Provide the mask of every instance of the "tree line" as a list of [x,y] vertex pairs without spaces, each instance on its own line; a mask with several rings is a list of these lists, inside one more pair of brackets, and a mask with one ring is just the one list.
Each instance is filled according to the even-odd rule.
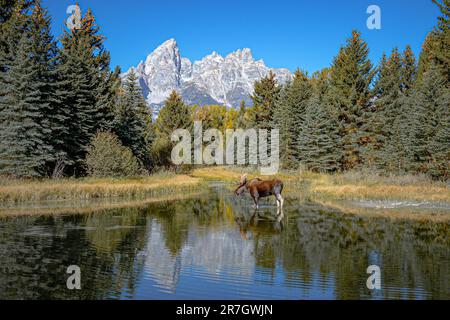
[[0,174],[17,177],[68,176],[83,176],[87,171],[85,158],[90,148],[91,141],[99,131],[112,132],[118,137],[123,145],[131,150],[143,168],[149,169],[151,165],[148,152],[151,138],[151,125],[152,116],[135,78],[131,77],[122,82],[120,78],[120,69],[110,70],[110,53],[103,47],[104,39],[90,9],[81,17],[80,28],[65,31],[58,41],[51,34],[49,13],[42,6],[39,0],[2,1],[0,16],[0,164]]
[[[448,22],[450,0],[433,1],[441,10],[437,25],[426,37],[418,62],[409,46],[401,50],[396,48],[384,55],[377,66],[370,61],[368,45],[355,30],[335,56],[330,67],[310,75],[300,70],[296,71],[292,80],[284,84],[277,83],[273,72],[255,83],[251,108],[243,102],[237,111],[223,106],[187,106],[176,91],[168,97],[155,122],[144,99],[135,74],[131,73],[121,80],[119,67],[111,72],[109,52],[103,46],[104,39],[91,11],[82,16],[80,29],[66,30],[58,41],[51,36],[49,14],[38,0],[1,1],[0,22],[0,174],[22,177],[31,177],[94,174],[109,166],[109,173],[122,171],[127,174],[149,171],[157,167],[171,166],[172,132],[180,128],[192,129],[193,120],[202,120],[204,129],[256,128],[280,130],[280,159],[283,167],[289,169],[301,168],[321,172],[333,172],[367,168],[398,173],[424,173],[436,178],[448,178],[450,174],[449,51],[450,43]],[[118,157],[124,157],[122,163],[129,168],[117,168]]]
[[280,146],[281,164],[286,168],[302,167],[314,171],[331,172],[365,168],[399,173],[403,172],[424,173],[437,178],[448,178],[450,174],[450,92],[449,88],[450,62],[449,0],[435,1],[442,13],[437,26],[427,36],[418,63],[409,45],[401,52],[395,47],[389,55],[384,54],[378,66],[374,66],[369,58],[369,47],[357,31],[353,31],[351,36],[341,48],[329,68],[316,72],[310,76],[300,70],[296,72],[291,82],[280,86],[272,73],[255,84],[252,107],[245,112],[245,126],[280,130]]

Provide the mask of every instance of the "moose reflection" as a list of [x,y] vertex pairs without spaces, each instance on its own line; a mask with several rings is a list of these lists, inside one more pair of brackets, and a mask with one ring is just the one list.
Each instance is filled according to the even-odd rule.
[[[383,298],[393,299],[450,298],[449,275],[450,260],[448,230],[449,222],[403,220],[348,214],[333,207],[291,199],[284,210],[279,204],[276,217],[272,208],[251,209],[245,201],[233,195],[230,190],[220,185],[184,200],[153,203],[135,207],[100,211],[87,215],[67,214],[63,215],[19,217],[0,219],[0,289],[0,299],[231,299],[360,299]],[[381,266],[383,283],[382,289],[375,294],[366,288],[367,267],[375,263]],[[82,270],[82,290],[74,292],[66,288],[66,267],[75,264]]]

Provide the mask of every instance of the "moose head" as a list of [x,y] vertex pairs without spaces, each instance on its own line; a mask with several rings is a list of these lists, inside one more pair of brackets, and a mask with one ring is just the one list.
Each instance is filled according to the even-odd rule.
[[235,191],[235,194],[238,196],[242,194],[246,189],[246,186],[248,178],[247,179],[247,174],[245,174],[241,176],[240,180],[239,185]]
[[258,178],[255,178],[249,181],[248,180],[247,174],[242,175],[238,186],[235,191],[235,194],[238,196],[248,190],[250,194],[254,201],[256,208],[259,208],[259,199],[273,195],[276,199],[277,203],[277,208],[278,206],[282,207],[284,201],[281,195],[283,188],[283,182],[277,179],[273,180],[268,180],[264,181]]

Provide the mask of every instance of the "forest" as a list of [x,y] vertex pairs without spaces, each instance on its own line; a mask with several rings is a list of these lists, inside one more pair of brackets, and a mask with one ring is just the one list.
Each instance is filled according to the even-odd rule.
[[449,22],[450,0],[433,0],[441,12],[434,27],[424,40],[421,54],[416,58],[410,47],[392,49],[376,64],[369,59],[369,48],[358,30],[353,30],[338,51],[329,67],[311,74],[298,69],[291,82],[279,84],[272,73],[255,83],[251,107],[243,102],[238,110],[221,106],[187,106],[177,92],[171,92],[155,122],[134,74],[122,80],[120,67],[111,68],[110,54],[104,45],[104,37],[92,11],[88,9],[82,17],[80,28],[68,29],[57,39],[52,35],[50,15],[38,0],[1,0],[0,25],[0,175],[15,178],[50,178],[96,176],[104,177],[148,175],[162,168],[173,168],[170,159],[172,147],[171,134],[176,129],[191,129],[195,120],[202,120],[204,128],[232,129],[247,128],[280,130],[280,163],[284,169],[334,173],[356,170],[371,170],[391,174],[423,174],[435,179],[446,180],[450,179],[450,39]]

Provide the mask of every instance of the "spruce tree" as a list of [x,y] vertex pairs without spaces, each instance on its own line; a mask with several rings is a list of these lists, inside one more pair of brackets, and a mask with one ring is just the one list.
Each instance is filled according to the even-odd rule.
[[340,141],[344,153],[342,166],[345,170],[354,168],[361,165],[363,161],[361,153],[363,148],[370,140],[371,133],[367,125],[367,119],[365,113],[370,103],[370,86],[373,78],[374,72],[372,65],[368,57],[369,50],[366,43],[361,38],[359,32],[353,31],[351,38],[347,40],[347,45],[342,48],[337,56],[334,60],[331,70],[330,85],[326,95],[326,102],[339,121]]
[[38,84],[35,78],[37,71],[30,58],[29,53],[30,45],[26,35],[23,35],[18,47],[17,56],[8,73],[8,80],[9,94],[2,99],[2,103],[9,103],[9,106],[2,106],[2,123],[1,136],[2,146],[0,150],[0,168],[1,172],[20,177],[30,177],[39,176],[44,169],[47,157],[51,155],[51,149],[45,142],[47,135],[51,133],[48,128],[48,124],[45,118],[45,111],[39,108],[46,107],[44,102],[40,101]]
[[307,75],[301,71],[297,70],[292,81],[283,86],[273,114],[273,127],[280,130],[280,154],[282,166],[286,168],[292,168],[296,167],[301,159],[301,155],[298,149],[298,138],[304,125],[305,111],[312,93],[312,86]]
[[38,1],[32,11],[31,15],[27,17],[26,29],[19,30],[20,39],[15,52],[15,56],[3,74],[2,79],[4,91],[0,97],[0,117],[2,125],[0,132],[1,137],[0,158],[0,170],[4,173],[12,174],[18,176],[41,176],[46,174],[50,165],[54,160],[56,155],[53,145],[52,137],[55,123],[54,109],[55,105],[51,95],[55,78],[54,68],[56,49],[56,45],[50,33],[50,20],[46,11]]
[[417,172],[417,171],[431,174],[435,176],[448,176],[449,152],[450,148],[448,136],[449,126],[450,120],[449,115],[450,95],[446,77],[442,74],[441,66],[432,64],[429,67],[427,72],[423,75],[423,79],[413,99],[410,112],[411,126],[408,148],[411,160],[410,170]]
[[92,13],[89,9],[86,15],[82,17],[80,29],[66,30],[61,40],[62,46],[60,51],[59,78],[60,85],[58,95],[61,105],[66,111],[69,116],[65,123],[68,129],[67,134],[63,139],[65,143],[65,151],[68,155],[71,173],[79,175],[84,173],[84,160],[89,143],[98,130],[108,129],[112,126],[114,101],[113,88],[109,88],[107,82],[112,86],[117,82],[109,69],[109,53],[104,50],[103,44],[104,38],[98,34],[99,30]]
[[428,71],[431,65],[438,68],[448,83],[450,80],[450,28],[449,22],[450,8],[450,0],[432,0],[439,8],[442,15],[438,19],[438,26],[431,32],[427,36],[422,47],[422,50],[419,61],[418,74],[418,81],[421,85],[424,74]]
[[233,127],[235,129],[245,129],[247,125],[246,113],[247,111],[246,105],[244,100],[242,100],[240,104],[239,110],[235,121]]
[[14,12],[18,12],[20,14],[25,14],[27,10],[29,10],[32,6],[36,4],[36,0],[0,0],[0,25],[6,22],[13,16]]
[[171,166],[171,153],[173,146],[171,139],[171,136],[174,131],[178,129],[186,129],[192,132],[193,125],[190,108],[184,103],[180,95],[174,90],[166,100],[163,108],[161,109],[155,124],[155,139],[152,145],[152,155],[156,165],[163,166]]
[[341,169],[342,153],[340,148],[338,124],[337,120],[321,102],[320,96],[316,93],[311,99],[306,111],[302,129],[299,136],[298,143],[298,147],[302,157],[301,163],[309,170],[320,172],[334,172]]
[[396,47],[388,59],[384,55],[380,64],[379,75],[374,88],[376,102],[374,103],[375,111],[372,115],[371,125],[375,134],[374,159],[374,163],[380,168],[391,170],[399,166],[393,164],[393,157],[397,157],[400,150],[396,150],[401,146],[397,145],[397,139],[393,136],[398,133],[396,127],[398,124],[397,118],[402,114],[402,87],[401,80],[402,70],[401,57]]
[[444,77],[447,76],[446,81],[449,82],[450,80],[450,24],[449,20],[450,16],[450,0],[432,0],[438,6],[440,10],[442,15],[438,17],[438,25],[434,32],[436,36],[436,43],[433,49],[434,49],[433,55],[436,64],[440,69]]
[[405,96],[409,96],[414,88],[417,72],[417,66],[416,59],[412,50],[408,44],[403,52],[401,60],[402,64],[401,73],[401,78],[402,92]]
[[432,140],[431,145],[431,162],[429,166],[429,171],[430,175],[436,178],[444,179],[448,180],[450,177],[450,115],[449,108],[450,100],[449,93],[448,89],[444,98],[447,103],[447,105],[441,104],[440,108],[442,109],[439,113],[442,117],[439,122],[437,128],[435,135]]
[[149,169],[150,167],[150,143],[151,135],[149,132],[151,129],[152,116],[149,108],[143,97],[138,81],[137,77],[133,71],[128,76],[124,82],[121,95],[117,107],[115,119],[115,131],[125,147],[130,148],[135,156]]
[[249,111],[250,118],[249,121],[249,125],[254,128],[263,129],[270,129],[272,126],[272,118],[281,89],[276,80],[275,79],[275,75],[271,70],[268,75],[260,80],[255,82],[253,95],[251,97],[253,101],[253,107]]
[[312,74],[310,82],[311,82],[312,88],[316,94],[317,94],[321,101],[325,96],[330,85],[330,71],[332,71],[328,68],[324,68],[323,70],[317,71]]

